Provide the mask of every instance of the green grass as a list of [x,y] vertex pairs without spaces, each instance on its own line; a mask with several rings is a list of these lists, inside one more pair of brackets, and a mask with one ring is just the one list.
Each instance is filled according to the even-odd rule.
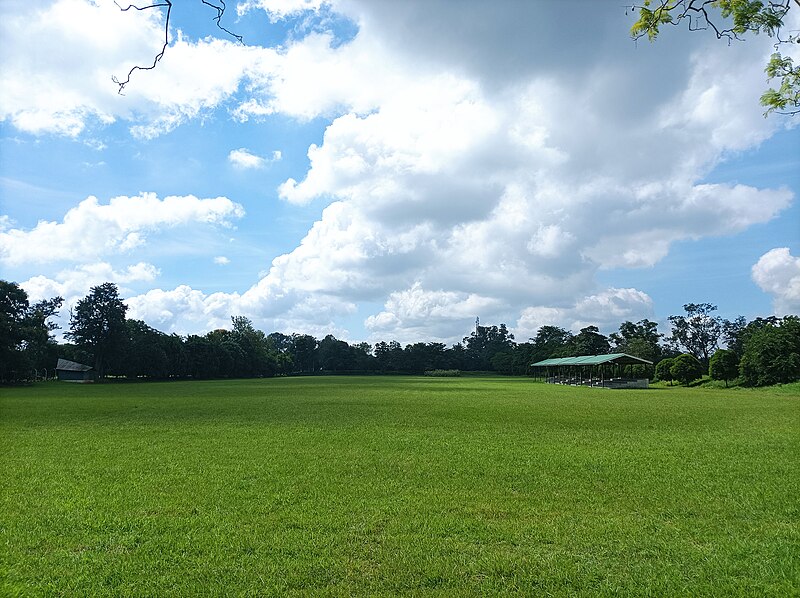
[[625,391],[547,386],[522,379],[334,377],[234,381],[88,385],[49,384],[0,391],[0,594],[86,596],[237,595],[391,595],[473,596],[489,594],[583,596],[792,596],[800,592],[800,385],[764,390],[683,388]]

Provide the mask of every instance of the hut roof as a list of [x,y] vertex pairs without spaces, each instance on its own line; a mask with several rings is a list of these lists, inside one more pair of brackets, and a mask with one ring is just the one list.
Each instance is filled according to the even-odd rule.
[[575,365],[584,366],[588,366],[599,365],[608,363],[622,365],[635,365],[639,364],[652,365],[652,362],[641,358],[622,353],[615,353],[615,354],[583,356],[547,359],[533,364],[530,367],[563,366],[571,366]]
[[88,371],[93,369],[93,367],[68,360],[60,358],[59,357],[56,368],[58,370],[83,372]]

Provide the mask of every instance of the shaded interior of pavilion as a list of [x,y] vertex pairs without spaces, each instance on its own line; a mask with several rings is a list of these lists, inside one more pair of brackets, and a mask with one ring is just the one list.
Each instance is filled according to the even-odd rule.
[[547,359],[530,365],[533,376],[548,383],[578,386],[587,386],[609,388],[648,388],[649,378],[652,374],[653,362],[641,358],[622,353],[598,355]]

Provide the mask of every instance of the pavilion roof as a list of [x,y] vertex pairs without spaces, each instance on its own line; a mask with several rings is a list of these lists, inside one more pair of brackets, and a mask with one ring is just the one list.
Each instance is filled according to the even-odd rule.
[[575,357],[552,358],[531,364],[531,367],[564,366],[571,366],[575,365],[582,366],[589,366],[605,364],[630,365],[635,365],[639,364],[648,365],[652,365],[652,362],[641,358],[622,353],[613,353],[615,354],[581,356]]

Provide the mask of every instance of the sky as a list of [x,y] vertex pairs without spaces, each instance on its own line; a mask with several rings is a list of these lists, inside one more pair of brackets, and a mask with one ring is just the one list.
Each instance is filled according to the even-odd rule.
[[[541,325],[558,325],[574,331],[591,324],[610,334],[622,321],[649,318],[663,325],[688,302],[716,304],[722,317],[800,314],[800,117],[764,116],[758,100],[767,85],[763,70],[775,41],[763,36],[729,44],[708,33],[668,28],[655,43],[630,40],[633,14],[617,1],[337,0],[250,0],[229,4],[221,24],[244,39],[243,45],[215,27],[215,12],[197,0],[173,0],[167,51],[154,70],[134,72],[122,95],[111,77],[124,78],[130,67],[151,64],[164,39],[164,9],[122,12],[111,0],[3,1],[4,17],[0,25],[0,278],[18,282],[34,300],[61,295],[66,301],[59,324],[68,329],[69,309],[95,285],[114,281],[128,304],[128,315],[167,333],[202,334],[244,314],[265,332],[332,334],[347,341],[456,342],[469,333],[477,316],[483,324],[506,323],[520,342],[534,335]],[[800,10],[790,11],[789,28],[800,29]]]

